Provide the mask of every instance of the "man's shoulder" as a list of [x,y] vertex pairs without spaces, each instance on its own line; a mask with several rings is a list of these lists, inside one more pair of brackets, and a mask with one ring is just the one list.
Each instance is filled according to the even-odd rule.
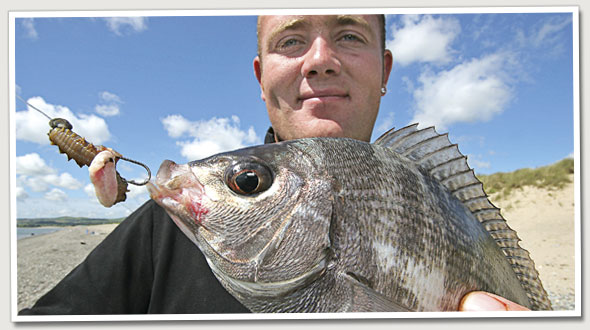
[[[114,232],[119,232],[119,234],[123,234],[139,235],[140,232],[152,232],[156,233],[161,232],[165,228],[174,226],[172,219],[169,216],[163,208],[154,201],[150,199],[125,218],[117,227]],[[154,236],[151,233],[150,236]]]
[[275,134],[274,130],[272,126],[270,126],[267,131],[265,135],[264,142],[264,144],[268,144],[273,143],[276,141],[275,138]]

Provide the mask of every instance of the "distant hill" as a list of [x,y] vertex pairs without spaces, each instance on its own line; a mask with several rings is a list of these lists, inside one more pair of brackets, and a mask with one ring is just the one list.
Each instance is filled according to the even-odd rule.
[[116,223],[120,223],[124,218],[109,219],[101,218],[93,218],[75,217],[63,216],[65,217],[43,218],[25,218],[17,219],[17,227],[34,227],[57,226],[81,226],[94,225]]
[[532,169],[530,168],[522,168],[509,173],[500,172],[489,175],[476,175],[484,185],[484,189],[487,194],[493,194],[497,193],[502,197],[506,197],[511,194],[512,190],[526,186],[549,189],[561,189],[567,184],[571,182],[570,178],[574,171],[574,159],[567,158],[553,164]]

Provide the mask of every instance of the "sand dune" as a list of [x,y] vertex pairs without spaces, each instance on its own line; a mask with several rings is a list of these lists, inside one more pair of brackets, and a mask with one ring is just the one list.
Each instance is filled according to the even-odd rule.
[[502,209],[502,213],[507,220],[510,227],[516,231],[522,240],[521,247],[528,250],[537,267],[544,286],[552,299],[554,309],[573,309],[575,285],[574,276],[575,267],[574,192],[574,186],[572,182],[560,190],[551,190],[539,189],[526,186],[522,189],[516,190],[506,199],[498,199],[496,195],[489,196],[493,203]]
[[[573,184],[569,184],[563,190],[551,191],[528,187],[513,192],[509,198],[502,200],[492,195],[491,198],[495,205],[502,208],[502,212],[511,227],[517,231],[522,240],[521,246],[529,251],[537,266],[540,276],[556,310],[572,310],[574,306],[574,191]],[[86,257],[86,256],[116,225],[70,227],[58,232],[19,240],[17,253],[18,265],[18,310],[30,306]],[[87,229],[96,234],[86,234]]]

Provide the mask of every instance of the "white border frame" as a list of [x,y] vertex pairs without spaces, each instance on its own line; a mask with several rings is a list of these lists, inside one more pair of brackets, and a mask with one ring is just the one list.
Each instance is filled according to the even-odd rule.
[[107,11],[103,10],[63,11],[9,11],[9,68],[10,166],[10,190],[15,192],[16,164],[16,146],[14,114],[16,110],[15,105],[15,19],[26,17],[110,17],[163,16],[237,16],[260,15],[302,14],[336,14],[343,13],[376,14],[434,14],[517,13],[572,13],[573,59],[574,152],[575,254],[575,307],[574,311],[496,312],[431,312],[409,313],[377,313],[267,314],[185,314],[129,315],[84,315],[18,316],[17,303],[18,292],[16,282],[17,277],[16,236],[16,196],[11,192],[10,199],[11,281],[11,322],[101,321],[208,320],[277,320],[373,319],[456,318],[484,318],[581,317],[581,176],[580,127],[579,26],[579,6],[543,6],[537,7],[519,6],[517,7],[441,7],[419,8],[363,8],[321,9],[244,9],[240,10],[228,9],[179,10],[119,10]]

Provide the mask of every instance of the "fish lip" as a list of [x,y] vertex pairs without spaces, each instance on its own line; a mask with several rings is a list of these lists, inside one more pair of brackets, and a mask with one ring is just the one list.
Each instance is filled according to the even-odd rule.
[[151,186],[155,193],[156,189],[160,194],[169,195],[176,194],[185,189],[195,189],[204,195],[204,187],[195,175],[188,164],[179,165],[174,162],[166,159],[161,165],[156,175],[155,184],[148,185],[148,191]]
[[150,182],[146,185],[151,198],[159,204],[170,214],[174,214],[185,224],[189,218],[196,226],[202,226],[204,216],[208,213],[208,209],[203,206],[203,199],[207,198],[204,187],[200,182],[187,164],[179,165],[169,160],[165,160],[160,167],[156,176],[155,183]]

